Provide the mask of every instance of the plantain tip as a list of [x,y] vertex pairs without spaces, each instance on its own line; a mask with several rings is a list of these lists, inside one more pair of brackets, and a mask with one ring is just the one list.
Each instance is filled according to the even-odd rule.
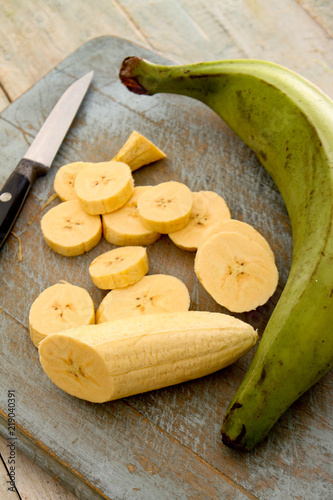
[[134,74],[137,67],[142,60],[140,57],[134,56],[127,56],[123,61],[120,68],[119,75],[120,81],[131,91],[137,94],[148,94],[148,92],[139,82],[137,78]]
[[232,438],[222,429],[221,433],[222,437],[222,443],[228,447],[239,451],[249,451],[249,448],[245,447],[243,443],[243,437],[245,436],[246,432],[246,428],[244,424],[243,423],[241,431],[236,438]]

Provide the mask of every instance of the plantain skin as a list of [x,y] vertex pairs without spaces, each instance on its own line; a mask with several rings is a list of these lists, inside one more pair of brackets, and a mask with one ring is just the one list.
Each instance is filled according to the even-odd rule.
[[120,79],[131,91],[142,94],[171,93],[185,95],[199,100],[215,111],[254,152],[275,182],[284,200],[291,221],[293,242],[292,263],[287,283],[268,323],[246,376],[227,409],[222,426],[222,440],[227,446],[248,452],[264,439],[286,409],[333,367],[333,102],[321,90],[299,75],[281,66],[266,61],[244,60],[217,61],[175,66],[157,65],[136,57],[129,57],[124,60],[119,73]]

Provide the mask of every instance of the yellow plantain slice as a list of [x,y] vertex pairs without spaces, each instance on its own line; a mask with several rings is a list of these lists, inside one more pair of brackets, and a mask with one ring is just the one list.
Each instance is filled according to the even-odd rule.
[[60,254],[67,256],[76,256],[88,251],[98,244],[102,235],[102,227],[100,215],[89,215],[82,209],[78,200],[68,200],[52,208],[42,217],[41,224],[41,228],[44,239],[51,249]]
[[213,191],[201,191],[192,193],[193,202],[190,219],[186,226],[178,231],[172,232],[169,236],[175,245],[182,249],[190,251],[196,251],[200,242],[202,236],[207,228],[221,220],[230,219],[231,216],[230,211],[226,203],[222,197]]
[[156,241],[161,235],[160,233],[147,229],[142,223],[138,214],[137,204],[138,200],[143,193],[149,189],[152,189],[152,186],[138,186],[134,188],[133,195],[125,205],[112,213],[104,214],[102,218],[103,234],[105,239],[109,242],[118,246],[148,245]]
[[179,182],[173,181],[169,181],[154,186],[149,190],[142,194],[138,201],[138,211],[140,219],[144,225],[150,230],[165,234],[182,229],[188,222],[190,218],[192,205],[192,194],[189,188],[185,185]]
[[190,304],[190,299],[189,292],[185,284],[177,278],[169,275],[159,274],[145,276],[138,282],[126,288],[113,290],[106,295],[102,301],[96,313],[96,321],[99,323],[132,316],[141,316],[146,314],[150,314],[168,312],[175,312],[188,311]]
[[130,167],[124,163],[115,161],[110,161],[86,165],[76,176],[74,185],[75,191],[83,209],[88,213],[93,215],[98,214],[102,214],[115,211],[126,203],[132,195],[134,190],[134,182]]
[[214,234],[225,231],[230,232],[237,232],[244,235],[257,242],[261,244],[274,260],[275,258],[274,254],[268,242],[254,227],[247,223],[234,219],[227,219],[214,224],[209,227],[203,232],[200,244]]
[[45,289],[35,300],[30,308],[29,319],[29,327],[31,340],[37,348],[39,344],[47,335],[54,333],[81,326],[95,323],[95,311],[93,302],[88,292],[83,288],[67,283],[59,283]]
[[114,249],[102,254],[92,261],[89,267],[89,273],[95,285],[101,289],[110,289],[126,287],[140,280],[149,271],[149,265],[147,253],[145,248],[140,246],[127,246]]
[[278,270],[270,254],[265,250],[261,244],[241,234],[234,232],[220,232],[211,236],[200,245],[195,258],[195,272],[199,280],[208,293],[212,296],[217,303],[225,307],[232,312],[244,312],[252,310],[267,302],[276,289],[278,282]]
[[60,167],[55,176],[54,183],[54,189],[56,193],[62,201],[68,201],[73,199],[77,199],[74,187],[75,178],[80,170],[85,167],[89,163],[79,161],[64,165]]

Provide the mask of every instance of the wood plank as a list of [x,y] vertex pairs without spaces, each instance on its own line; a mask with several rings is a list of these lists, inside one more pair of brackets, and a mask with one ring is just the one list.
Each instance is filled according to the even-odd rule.
[[[75,500],[77,497],[60,485],[57,479],[53,479],[44,471],[40,468],[35,466],[33,462],[21,452],[16,448],[14,457],[15,463],[15,483],[17,491],[8,483],[9,479],[8,473],[2,463],[0,463],[0,492],[2,500],[18,500],[19,498],[29,500],[53,500],[56,498],[60,498],[64,500]],[[0,436],[0,453],[5,463],[7,468],[12,464],[8,462],[8,444],[11,442]]]
[[2,466],[2,464],[0,464],[0,494],[2,499],[5,500],[21,500],[18,494],[15,490],[15,489],[12,491],[8,490],[8,486],[7,482],[8,478],[8,474]]
[[322,0],[298,0],[298,1],[311,17],[324,29],[331,38],[333,37],[333,12],[332,5],[330,1]]
[[220,2],[216,0],[204,4],[198,0],[180,0],[181,5],[196,19],[202,20],[209,16],[219,21],[221,28],[230,36],[233,43],[247,58],[264,59],[284,65],[308,78],[333,97],[333,73],[328,72],[327,68],[333,68],[333,37],[317,23],[299,3],[292,0],[283,0],[274,3],[263,0],[236,0],[232,2]]
[[1,87],[1,81],[0,83],[0,114],[10,103],[10,101],[8,97],[4,91]]
[[2,43],[4,61],[0,66],[0,81],[10,97],[12,101],[16,99],[54,67],[82,44],[92,38],[103,35],[111,35],[120,36],[145,44],[145,40],[126,17],[115,1],[105,2],[101,0],[83,3],[79,0],[72,0],[70,3],[64,0],[50,0],[44,3],[37,0],[22,1],[2,0],[0,15],[0,35]]
[[[200,2],[200,12],[198,16],[194,5],[198,8],[198,2],[193,2],[194,9],[192,9],[192,1],[188,7],[178,0],[170,0],[166,2],[159,0],[149,2],[149,8],[144,8],[141,3],[134,0],[118,0],[128,15],[132,18],[134,23],[149,42],[154,51],[168,58],[177,63],[186,62],[198,62],[202,60],[221,58],[236,58],[241,56],[242,52],[237,45],[233,43],[227,31],[223,30],[217,16],[211,14],[211,10],[206,9],[205,3]],[[164,22],[152,22],[156,19]]]
[[[52,252],[43,241],[39,228],[40,215],[28,224],[53,191],[52,184],[57,167],[66,162],[78,160],[101,161],[112,157],[134,128],[149,137],[167,153],[168,159],[135,171],[136,186],[173,179],[186,183],[192,190],[213,189],[224,196],[234,217],[253,223],[270,241],[275,252],[280,273],[280,288],[267,305],[251,313],[238,315],[262,331],[287,279],[291,252],[291,233],[284,204],[275,186],[253,155],[216,115],[200,103],[177,96],[134,96],[118,82],[118,69],[124,57],[133,53],[160,62],[159,56],[111,36],[92,40],[68,58],[27,93],[5,110],[0,120],[0,140],[7,170],[0,173],[2,180],[16,162],[58,97],[71,81],[93,68],[96,72],[92,86],[50,172],[36,183],[14,228],[22,240],[23,260],[17,261],[17,241],[10,237],[2,250],[0,266],[2,285],[0,292],[2,331],[7,333],[0,339],[4,360],[1,382],[3,388],[0,407],[5,415],[4,395],[8,384],[14,384],[19,393],[20,407],[18,424],[28,443],[35,442],[34,454],[41,448],[45,457],[43,466],[47,468],[47,456],[66,471],[83,485],[82,495],[87,495],[86,487],[92,485],[95,491],[112,498],[140,498],[206,498],[289,498],[291,490],[301,498],[323,498],[332,487],[330,474],[332,417],[331,374],[327,376],[286,413],[265,442],[251,453],[243,454],[228,449],[221,443],[220,430],[223,414],[253,355],[253,351],[228,369],[197,381],[101,405],[88,403],[69,396],[54,386],[41,371],[36,350],[30,341],[27,327],[30,304],[42,290],[61,279],[83,286],[92,294],[96,308],[104,294],[91,284],[87,271],[90,261],[111,246],[104,241],[86,255],[68,259]],[[166,236],[148,248],[151,264],[151,273],[164,272],[178,276],[189,287],[192,309],[223,311],[205,292],[195,278],[193,271],[193,255],[175,248]]]
[[13,101],[53,67],[86,41],[100,35],[116,35],[138,42],[177,62],[191,62],[223,58],[256,57],[269,59],[287,65],[312,79],[326,91],[330,93],[330,84],[325,82],[329,70],[332,66],[332,39],[332,17],[329,6],[324,2],[284,0],[278,4],[268,4],[262,0],[249,1],[239,0],[233,4],[214,1],[205,3],[200,0],[171,0],[167,2],[151,1],[148,8],[133,0],[116,0],[110,4],[100,0],[93,3],[74,0],[69,4],[63,0],[51,1],[44,3],[34,0],[28,2],[4,0],[0,16],[0,33],[3,41],[4,61],[0,66],[0,80]]
[[[236,364],[212,376],[182,385],[181,390],[177,392],[169,388],[131,399],[130,403],[143,415],[177,439],[181,443],[192,450],[218,470],[223,471],[228,477],[237,478],[237,484],[241,486],[249,493],[261,499],[287,498],[286,485],[293,492],[291,498],[328,498],[328,491],[332,490],[332,464],[327,455],[331,446],[321,441],[322,431],[332,433],[332,421],[330,416],[333,410],[332,401],[327,396],[327,390],[333,382],[333,373],[330,373],[288,410],[270,433],[268,439],[249,455],[231,450],[225,450],[219,439],[219,424],[222,420],[227,401],[231,399],[234,393],[234,381],[240,384],[244,376],[244,370],[251,356],[242,360],[244,364]],[[267,469],[273,473],[267,475]]]

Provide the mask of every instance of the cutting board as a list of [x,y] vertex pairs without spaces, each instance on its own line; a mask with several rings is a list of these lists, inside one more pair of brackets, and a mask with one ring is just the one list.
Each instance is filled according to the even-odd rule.
[[[41,217],[51,207],[59,203],[57,198],[41,211],[44,204],[53,193],[54,176],[61,165],[78,160],[95,162],[112,159],[134,129],[148,137],[168,155],[166,159],[134,171],[135,185],[151,185],[170,180],[184,182],[192,191],[213,190],[225,198],[233,218],[250,223],[266,237],[275,253],[280,276],[278,289],[268,303],[254,311],[236,316],[252,324],[261,335],[287,280],[291,259],[292,244],[290,224],[284,203],[275,185],[253,154],[214,113],[202,104],[186,97],[166,95],[138,96],[131,93],[119,82],[118,73],[122,60],[129,55],[137,55],[155,62],[165,62],[158,55],[125,40],[112,37],[100,37],[87,43],[65,60],[4,111],[0,119],[1,185],[24,154],[48,114],[65,89],[76,79],[92,69],[95,73],[92,85],[48,175],[37,180],[13,229],[22,244],[22,261],[18,254],[18,239],[11,235],[0,253],[1,285],[1,403],[1,434],[9,441],[8,416],[8,390],[14,391],[15,445],[82,499],[96,498],[161,500],[210,499],[255,499],[308,498],[321,500],[332,498],[332,373],[328,374],[293,405],[280,419],[263,443],[250,452],[244,453],[229,449],[221,443],[220,428],[225,410],[242,380],[254,354],[255,348],[232,366],[201,379],[103,404],[95,404],[76,399],[57,388],[45,375],[39,363],[37,351],[30,340],[28,328],[29,309],[35,298],[47,287],[63,280],[88,289],[97,308],[106,293],[94,287],[87,268],[95,257],[114,247],[104,240],[85,255],[69,258],[56,254],[43,241],[40,228]],[[191,309],[227,312],[212,299],[198,282],[193,270],[194,254],[178,249],[166,235],[147,248],[150,262],[150,274],[163,273],[178,277],[187,285],[191,298]]]

